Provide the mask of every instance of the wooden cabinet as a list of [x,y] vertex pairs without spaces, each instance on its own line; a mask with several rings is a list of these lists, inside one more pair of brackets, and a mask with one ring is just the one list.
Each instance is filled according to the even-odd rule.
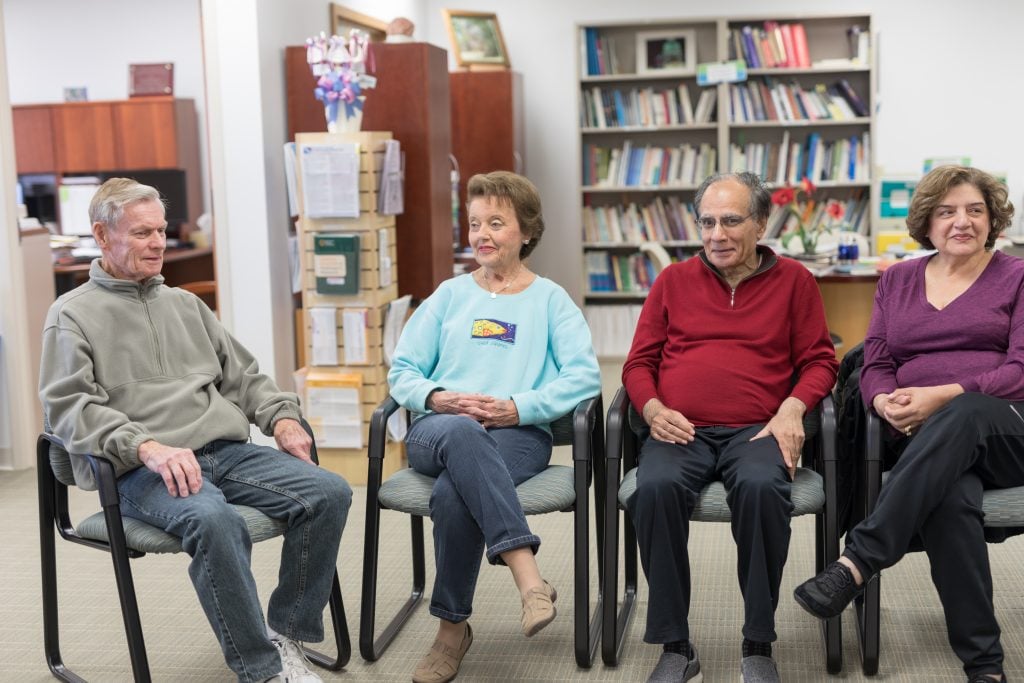
[[114,128],[116,132],[115,145],[119,168],[128,169],[163,169],[179,167],[177,135],[166,135],[164,131],[177,131],[174,100],[154,102],[143,100],[116,103],[113,108]]
[[501,170],[524,173],[523,95],[522,76],[518,72],[503,71],[454,72],[449,75],[451,106],[452,152],[457,162],[460,175],[459,187],[460,217],[460,243],[462,247],[468,246],[468,229],[465,208],[467,181],[475,174]]
[[52,115],[57,168],[53,170],[63,173],[87,173],[109,168],[118,168],[117,157],[114,142],[113,108],[110,102],[98,103],[71,103],[63,105],[53,105]]
[[364,106],[362,129],[368,131],[389,131],[401,143],[405,157],[404,213],[396,218],[400,293],[423,299],[430,295],[439,284],[452,276],[453,262],[450,173],[448,156],[451,152],[451,124],[447,51],[426,43],[374,44],[372,52],[378,78],[377,87],[369,93]]
[[85,102],[14,106],[13,112],[17,169],[18,174],[45,173],[60,176],[65,174],[178,169],[185,171],[189,221],[193,226],[203,207],[198,138],[198,123],[193,100],[168,97],[154,97],[117,101]]
[[52,172],[56,165],[51,107],[46,105],[36,106],[14,107],[12,112],[14,133],[16,144],[16,167],[19,173],[43,173]]

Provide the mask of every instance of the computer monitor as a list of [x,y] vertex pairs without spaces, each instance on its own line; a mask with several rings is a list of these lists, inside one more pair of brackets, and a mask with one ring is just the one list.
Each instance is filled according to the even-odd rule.
[[130,178],[142,184],[151,186],[157,189],[165,201],[166,209],[166,219],[168,223],[168,237],[179,238],[181,225],[189,221],[185,171],[178,169],[154,169],[150,170],[134,170],[106,171],[101,174],[102,181],[115,177]]

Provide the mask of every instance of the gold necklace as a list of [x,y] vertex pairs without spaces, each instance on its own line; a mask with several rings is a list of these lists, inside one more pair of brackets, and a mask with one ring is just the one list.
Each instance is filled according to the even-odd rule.
[[511,286],[522,270],[522,265],[520,265],[516,272],[506,283],[501,289],[494,291],[491,290],[487,273],[485,269],[483,273],[483,278],[491,299],[496,299],[498,294],[502,293]]

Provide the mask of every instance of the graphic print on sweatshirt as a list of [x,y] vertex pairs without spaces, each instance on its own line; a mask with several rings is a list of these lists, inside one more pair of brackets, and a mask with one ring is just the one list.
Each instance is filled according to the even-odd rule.
[[500,342],[515,345],[516,325],[512,323],[491,319],[477,319],[473,321],[471,332],[471,338],[476,339]]

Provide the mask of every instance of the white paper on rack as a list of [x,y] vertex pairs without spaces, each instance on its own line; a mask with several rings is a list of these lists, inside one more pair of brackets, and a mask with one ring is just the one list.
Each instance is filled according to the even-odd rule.
[[385,153],[380,183],[378,190],[378,213],[385,215],[397,215],[403,213],[404,209],[403,187],[404,179],[404,171],[403,156],[399,142],[395,140],[388,140],[385,144]]
[[378,232],[379,260],[379,279],[381,287],[386,287],[392,284],[393,279],[392,268],[392,260],[390,256],[390,246],[387,228],[380,228]]
[[322,447],[345,448],[362,448],[363,444],[359,390],[354,388],[332,387],[307,388],[306,394],[307,402],[305,413],[315,433],[317,444]]
[[311,364],[333,366],[338,365],[336,307],[313,307],[309,309],[312,330],[311,334],[312,348],[312,355]]
[[289,261],[290,266],[291,284],[293,294],[301,292],[302,269],[301,265],[299,249],[299,239],[297,235],[290,235],[288,239]]
[[299,160],[302,177],[304,215],[312,218],[340,217],[358,218],[360,214],[359,199],[359,145],[355,143],[339,143],[323,145],[303,144],[299,151]]
[[363,364],[368,363],[367,338],[366,330],[367,326],[367,308],[344,308],[342,313],[344,364]]
[[298,205],[297,195],[296,172],[296,147],[294,142],[288,142],[283,145],[284,166],[290,216],[296,216],[300,213]]
[[385,363],[391,367],[394,352],[401,334],[411,302],[411,295],[406,295],[391,302],[384,322],[383,333],[383,351]]

